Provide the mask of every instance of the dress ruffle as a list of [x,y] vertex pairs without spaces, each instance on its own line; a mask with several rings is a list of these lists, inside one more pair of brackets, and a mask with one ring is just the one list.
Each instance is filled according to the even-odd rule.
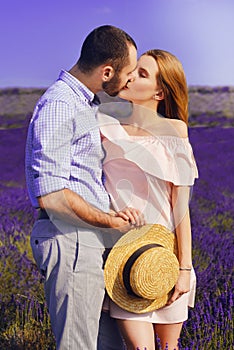
[[100,129],[104,138],[103,145],[106,151],[106,157],[104,161],[104,165],[113,160],[117,161],[121,159],[124,159],[135,164],[145,172],[162,180],[172,183],[177,186],[193,186],[195,178],[198,178],[198,172],[191,145],[188,138],[183,138],[176,136],[166,135],[134,136],[130,136],[120,124],[118,120],[104,115],[99,116]]

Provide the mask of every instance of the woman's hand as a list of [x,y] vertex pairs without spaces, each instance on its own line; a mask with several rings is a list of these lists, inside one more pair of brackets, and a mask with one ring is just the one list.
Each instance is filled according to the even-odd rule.
[[184,294],[190,291],[190,275],[191,271],[183,270],[181,271],[180,271],[178,279],[174,289],[174,291],[171,297],[167,303],[166,305],[170,305]]
[[137,209],[129,207],[127,207],[123,209],[115,214],[115,215],[120,217],[129,222],[132,228],[135,227],[140,227],[146,224],[144,217],[144,215]]

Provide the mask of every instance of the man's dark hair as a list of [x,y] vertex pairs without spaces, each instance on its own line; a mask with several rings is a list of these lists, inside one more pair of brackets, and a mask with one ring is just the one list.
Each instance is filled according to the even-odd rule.
[[103,64],[110,64],[115,70],[117,72],[121,71],[124,66],[128,64],[129,52],[129,45],[133,45],[136,49],[137,47],[135,41],[124,31],[116,27],[109,25],[103,25],[93,30],[86,38],[82,46],[81,51],[80,57],[77,63],[80,70],[85,73],[91,71],[95,68]]

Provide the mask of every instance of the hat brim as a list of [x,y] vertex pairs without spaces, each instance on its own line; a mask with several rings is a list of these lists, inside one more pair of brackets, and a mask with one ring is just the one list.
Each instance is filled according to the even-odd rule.
[[170,231],[165,227],[159,224],[152,225],[146,225],[140,228],[133,229],[121,237],[113,247],[109,254],[105,264],[104,273],[105,284],[107,292],[111,299],[119,306],[125,310],[135,313],[143,313],[152,311],[163,307],[167,303],[170,292],[162,296],[162,297],[150,300],[128,294],[122,279],[122,274],[123,268],[130,256],[139,248],[148,244],[155,243],[160,245],[171,252],[174,257],[172,258],[173,264],[173,268],[171,262],[168,266],[168,269],[172,269],[171,273],[173,274],[173,282],[170,289],[172,289],[177,280],[179,272],[179,264],[175,254],[177,245],[176,246],[175,234]]

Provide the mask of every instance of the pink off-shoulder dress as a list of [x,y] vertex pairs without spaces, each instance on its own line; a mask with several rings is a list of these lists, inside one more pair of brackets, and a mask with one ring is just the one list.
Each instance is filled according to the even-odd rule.
[[[156,223],[164,225],[173,232],[175,231],[171,202],[171,197],[172,185],[181,186],[193,186],[195,178],[199,177],[191,145],[188,138],[182,138],[176,135],[162,135],[136,136],[130,136],[115,118],[104,115],[99,115],[100,128],[103,139],[103,145],[105,152],[105,157],[103,166],[105,177],[105,186],[110,196],[112,204],[116,212],[127,206],[137,208],[143,212],[147,223]],[[193,268],[191,272],[190,288],[190,292],[184,294],[172,304],[152,312],[141,314],[130,313],[116,305],[107,295],[104,302],[103,310],[109,310],[111,317],[122,319],[127,319],[147,321],[153,323],[162,323],[167,324],[181,322],[185,321],[188,316],[188,306],[193,307],[195,298],[196,278]]]

